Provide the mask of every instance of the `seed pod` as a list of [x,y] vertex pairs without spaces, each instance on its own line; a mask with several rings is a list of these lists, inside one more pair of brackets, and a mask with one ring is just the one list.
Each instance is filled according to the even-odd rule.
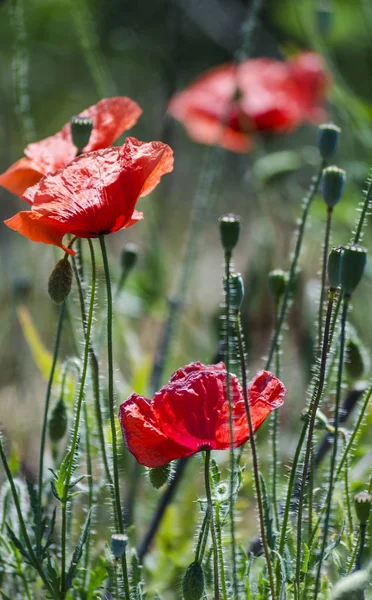
[[318,147],[321,157],[328,162],[332,159],[338,149],[341,130],[340,128],[333,124],[324,124],[319,127],[318,134]]
[[365,524],[369,521],[370,514],[372,502],[372,495],[365,492],[359,492],[354,498],[355,512],[356,510],[357,517],[360,523]]
[[124,247],[121,254],[121,262],[122,270],[127,273],[132,270],[135,265],[137,261],[138,255],[138,248],[136,244],[132,243],[127,243]]
[[203,595],[205,585],[204,580],[204,575],[202,567],[199,563],[195,561],[189,565],[184,576],[182,583],[182,588],[184,600],[200,600]]
[[68,423],[68,419],[66,405],[62,396],[55,405],[51,413],[51,416],[49,422],[49,437],[51,441],[56,443],[63,438],[66,432]]
[[342,196],[346,179],[346,172],[333,165],[323,170],[320,186],[320,190],[324,201],[329,208],[333,209],[335,205],[339,202]]
[[78,148],[78,154],[80,154],[88,143],[90,138],[93,127],[93,119],[77,116],[70,118],[71,134],[74,145]]
[[341,256],[340,271],[340,282],[343,293],[349,296],[355,291],[362,277],[367,259],[367,252],[365,248],[356,244],[345,246]]
[[[239,311],[243,301],[244,297],[244,283],[241,274],[235,272],[230,274],[229,290],[230,292],[230,306],[234,311]],[[223,282],[223,286],[226,294],[227,290],[227,279],[228,278],[224,277]]]
[[167,483],[171,470],[171,463],[164,465],[165,466],[149,469],[149,478],[153,487],[156,489],[158,489]]
[[341,257],[343,250],[343,246],[339,246],[332,248],[328,256],[328,263],[327,267],[329,284],[331,289],[335,290],[339,287],[340,283],[340,275]]
[[64,257],[55,266],[49,278],[48,285],[48,292],[51,298],[55,303],[59,304],[63,302],[69,294],[71,290],[72,280],[73,275],[71,266],[68,260],[68,258]]
[[128,542],[128,538],[125,534],[116,533],[111,535],[110,545],[111,549],[112,552],[116,559],[120,559],[126,550],[126,549]]
[[231,253],[238,241],[240,233],[241,216],[230,213],[220,217],[219,220],[221,243],[225,253]]
[[285,292],[288,281],[288,274],[280,269],[275,269],[269,273],[268,277],[269,287],[270,292],[273,297],[275,302],[279,301]]

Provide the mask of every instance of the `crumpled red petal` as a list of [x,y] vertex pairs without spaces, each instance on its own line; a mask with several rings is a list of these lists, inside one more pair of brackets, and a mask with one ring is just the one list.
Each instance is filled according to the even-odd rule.
[[40,242],[57,246],[61,248],[66,252],[72,255],[75,255],[75,251],[66,247],[61,243],[64,236],[68,231],[56,221],[41,214],[39,212],[30,210],[31,211],[22,211],[4,222],[10,228],[27,237],[31,240],[36,242]]
[[21,197],[28,187],[35,185],[46,173],[38,163],[28,158],[23,157],[10,167],[5,172],[0,175],[0,185],[10,192]]

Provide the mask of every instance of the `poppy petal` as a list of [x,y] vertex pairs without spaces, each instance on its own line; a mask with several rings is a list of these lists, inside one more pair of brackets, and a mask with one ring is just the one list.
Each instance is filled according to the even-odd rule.
[[44,174],[55,171],[64,167],[76,157],[76,148],[70,139],[66,138],[61,131],[58,133],[31,144],[27,145],[24,152],[26,156],[36,162],[44,172]]
[[75,252],[62,244],[62,240],[67,231],[56,221],[41,214],[36,211],[31,210],[20,212],[13,217],[5,221],[5,224],[10,228],[27,237],[33,241],[58,246],[71,255],[75,255]]
[[193,450],[175,442],[167,437],[160,431],[156,416],[153,410],[152,403],[145,398],[134,393],[120,406],[119,417],[121,425],[124,439],[128,448],[140,464],[152,468],[162,466],[177,458],[189,456],[195,452]]
[[46,174],[38,163],[28,158],[22,158],[16,162],[6,171],[0,175],[0,185],[15,195],[22,196],[27,188],[35,184]]
[[226,371],[225,363],[221,362],[216,364],[207,366],[198,361],[196,361],[179,369],[172,374],[170,378],[170,382],[177,381],[184,379],[191,373],[199,372],[205,370],[212,371],[210,370],[222,371]]
[[124,188],[128,196],[129,190],[133,198],[137,198],[145,196],[151,193],[158,184],[162,176],[172,171],[174,162],[172,149],[166,144],[157,141],[148,143],[140,141],[132,137],[128,137],[125,142],[120,153],[123,162],[125,179],[123,177]]

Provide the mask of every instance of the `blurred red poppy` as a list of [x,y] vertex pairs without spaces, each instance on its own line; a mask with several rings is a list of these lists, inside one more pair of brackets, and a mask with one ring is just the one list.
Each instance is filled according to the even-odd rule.
[[[76,157],[77,149],[72,140],[70,123],[66,123],[60,132],[37,142],[29,144],[24,151],[26,156],[15,163],[5,172],[0,177],[0,185],[16,195],[22,196],[26,189],[35,184],[45,175],[56,170],[64,167]],[[127,97],[114,97],[103,99],[78,115],[93,120],[93,127],[89,142],[82,152],[88,152],[108,147],[126,130],[135,125],[142,112],[137,103]]]
[[172,97],[168,109],[170,114],[182,123],[191,137],[198,142],[209,144],[216,144],[236,152],[247,152],[252,146],[252,132],[289,132],[306,120],[318,121],[325,117],[323,104],[330,77],[326,71],[321,57],[314,53],[303,53],[285,62],[264,58],[246,60],[238,65],[230,63],[211,69],[197,79],[188,88]]
[[35,185],[27,189],[22,199],[31,204],[31,210],[20,212],[5,222],[7,226],[34,241],[59,246],[71,255],[76,253],[62,244],[63,237],[68,233],[84,238],[92,238],[104,234],[111,233],[130,226],[142,218],[142,214],[134,210],[138,199],[150,193],[158,184],[162,176],[173,170],[173,153],[169,146],[161,142],[153,142],[147,143],[128,137],[123,146],[104,149],[80,155],[64,168],[48,175]]
[[[175,459],[190,456],[199,451],[207,449],[222,450],[230,448],[229,408],[226,390],[226,371],[223,363],[206,367],[197,361],[175,372],[168,383],[150,400],[133,393],[129,397],[120,407],[119,417],[125,442],[139,463],[148,467],[160,467]],[[254,431],[257,430],[273,409],[282,405],[286,390],[281,381],[267,371],[262,371],[253,378],[248,387],[248,396],[250,405]],[[249,431],[245,409],[242,389],[235,375],[231,375],[230,380],[233,412],[234,446],[238,447],[249,439]]]

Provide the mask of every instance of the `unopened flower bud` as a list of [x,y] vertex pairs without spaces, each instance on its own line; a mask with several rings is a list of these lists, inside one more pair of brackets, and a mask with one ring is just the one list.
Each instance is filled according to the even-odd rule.
[[365,524],[368,522],[370,514],[372,502],[372,495],[365,492],[359,492],[354,498],[355,512],[356,510],[357,517],[361,524]]
[[55,303],[59,304],[63,302],[69,294],[71,290],[72,280],[73,275],[71,266],[67,257],[63,257],[55,266],[49,278],[48,285],[48,292],[51,298]]
[[220,217],[219,222],[221,242],[225,253],[231,253],[238,241],[240,233],[241,216],[230,213]]
[[167,483],[171,470],[171,464],[169,463],[160,467],[149,469],[149,478],[153,487],[156,489],[158,489]]
[[128,537],[124,534],[116,533],[111,535],[110,545],[112,553],[116,559],[120,559],[123,554],[125,553],[128,542]]
[[184,576],[182,583],[182,589],[184,600],[200,600],[203,596],[205,584],[204,579],[204,575],[202,567],[199,563],[195,561],[189,565]]
[[49,422],[49,437],[52,442],[57,442],[61,440],[64,436],[66,432],[67,428],[68,421],[66,405],[63,399],[64,398],[60,398],[53,408]]
[[281,298],[285,292],[288,281],[288,274],[280,269],[275,269],[269,273],[268,277],[269,287],[270,292],[275,301],[278,302]]
[[321,156],[323,160],[330,161],[335,154],[338,148],[341,130],[340,128],[333,124],[324,124],[320,126],[318,132],[318,148]]
[[324,201],[329,208],[333,209],[335,205],[339,202],[342,196],[346,179],[346,172],[333,165],[323,170],[320,188],[321,193]]
[[70,118],[71,134],[74,145],[78,148],[78,154],[81,153],[89,141],[93,127],[93,120],[89,118],[77,116]]
[[[234,272],[230,274],[229,288],[230,302],[230,307],[234,310],[239,311],[244,298],[244,283],[241,274]],[[227,293],[227,279],[228,278],[224,277],[223,282],[223,286],[226,293]]]
[[334,290],[338,288],[340,284],[340,272],[341,258],[343,250],[343,246],[339,246],[332,248],[328,256],[328,263],[327,267],[328,277],[330,288]]
[[121,265],[123,270],[127,273],[132,270],[136,263],[138,258],[138,248],[136,244],[132,243],[127,243],[124,247],[121,254]]
[[362,277],[367,259],[367,250],[357,244],[353,244],[344,247],[341,257],[340,272],[340,282],[343,293],[349,296],[355,291]]

